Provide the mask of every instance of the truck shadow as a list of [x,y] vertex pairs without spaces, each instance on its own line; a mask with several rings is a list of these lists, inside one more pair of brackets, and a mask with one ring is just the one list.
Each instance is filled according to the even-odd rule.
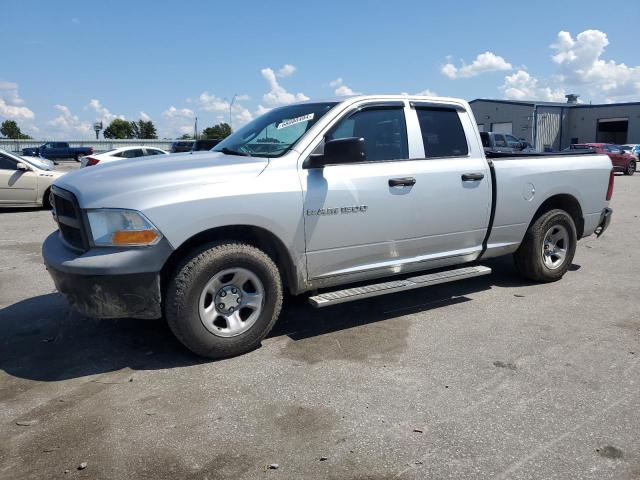
[[[0,368],[13,377],[42,381],[57,381],[117,371],[122,369],[141,370],[165,369],[211,362],[190,353],[175,339],[164,320],[145,320],[131,319],[101,320],[86,318],[69,310],[66,300],[56,292],[23,300],[0,310]],[[286,336],[295,341],[377,322],[391,321],[394,317],[420,312],[424,312],[471,300],[467,295],[489,289],[493,286],[516,287],[527,285],[514,271],[510,259],[484,262],[495,270],[493,275],[384,296],[322,309],[313,309],[304,298],[287,297],[281,317],[269,337]]]

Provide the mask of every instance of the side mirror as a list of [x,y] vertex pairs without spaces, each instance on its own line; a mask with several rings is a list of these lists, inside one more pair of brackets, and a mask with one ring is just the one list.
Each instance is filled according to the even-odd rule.
[[334,164],[340,164],[355,163],[364,161],[366,157],[365,150],[365,138],[349,137],[339,139],[329,140],[324,144],[324,154],[312,154],[304,161],[303,168],[307,169],[312,168],[322,168],[327,165]]
[[30,169],[27,165],[21,162],[18,162],[16,166],[18,170],[27,171],[31,170]]

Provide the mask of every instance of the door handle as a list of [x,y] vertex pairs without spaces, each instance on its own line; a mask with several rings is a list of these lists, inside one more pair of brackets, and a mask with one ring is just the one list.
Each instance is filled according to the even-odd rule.
[[415,184],[416,183],[416,179],[412,177],[407,177],[405,178],[397,178],[389,179],[388,183],[390,187],[403,186],[411,186]]
[[462,174],[461,179],[462,177],[462,181],[478,181],[483,179],[484,178],[484,174],[480,173],[465,173],[467,174]]

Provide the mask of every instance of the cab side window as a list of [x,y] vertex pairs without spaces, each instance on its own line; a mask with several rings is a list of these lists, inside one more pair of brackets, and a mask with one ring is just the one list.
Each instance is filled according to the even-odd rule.
[[15,161],[1,154],[0,155],[0,170],[17,170],[17,165]]
[[494,138],[494,142],[496,147],[505,147],[507,146],[506,141],[504,135],[500,134],[495,134]]
[[451,108],[419,107],[416,110],[421,131],[425,154],[425,158],[448,157],[466,156],[468,153],[468,148],[466,136],[458,114],[456,110]]
[[520,145],[520,141],[515,137],[511,135],[505,135],[507,143],[508,143],[509,147],[516,148],[518,148]]
[[326,136],[326,140],[354,137],[365,139],[365,161],[378,161],[408,159],[408,144],[404,112],[402,108],[372,108],[359,111],[344,119]]

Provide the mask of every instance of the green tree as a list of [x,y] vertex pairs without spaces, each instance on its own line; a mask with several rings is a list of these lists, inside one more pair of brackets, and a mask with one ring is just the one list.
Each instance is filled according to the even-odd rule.
[[134,131],[131,122],[118,118],[113,120],[107,128],[103,132],[104,138],[111,139],[129,139],[134,138]]
[[193,135],[191,135],[186,133],[179,137],[180,140],[191,140],[193,139]]
[[131,122],[131,126],[133,131],[134,138],[145,139],[157,139],[157,132],[155,126],[151,120],[145,121],[141,119],[137,122]]
[[7,138],[14,139],[30,139],[31,137],[21,132],[20,128],[15,121],[11,120],[5,120],[0,126],[0,134]]
[[206,128],[202,132],[202,138],[207,139],[224,139],[232,133],[232,130],[229,124],[225,123],[219,123],[219,124]]

